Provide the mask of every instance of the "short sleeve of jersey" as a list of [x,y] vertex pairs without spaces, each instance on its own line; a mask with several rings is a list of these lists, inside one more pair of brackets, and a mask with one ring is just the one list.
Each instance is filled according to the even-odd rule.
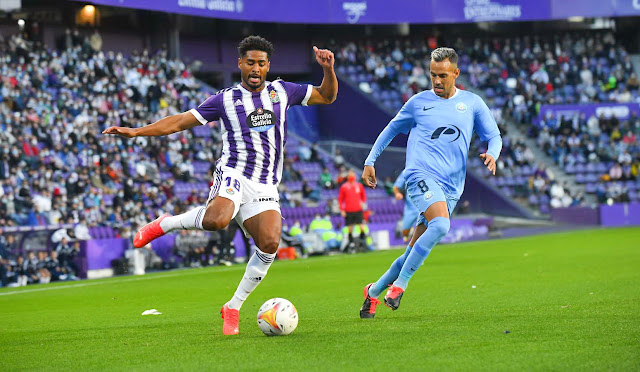
[[313,86],[309,84],[299,84],[288,82],[283,82],[283,84],[288,96],[288,101],[290,106],[299,105],[307,106],[313,89]]
[[490,110],[484,101],[480,97],[476,97],[476,101],[474,113],[474,128],[477,133],[482,141],[487,141],[494,137],[501,135],[497,125],[497,124]]
[[218,120],[220,117],[220,112],[222,109],[222,94],[218,93],[209,97],[196,108],[189,110],[203,126],[209,122]]

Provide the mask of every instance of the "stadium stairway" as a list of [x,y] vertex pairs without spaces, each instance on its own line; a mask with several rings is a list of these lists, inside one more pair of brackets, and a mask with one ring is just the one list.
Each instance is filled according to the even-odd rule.
[[[597,202],[594,195],[585,192],[585,185],[577,183],[575,177],[566,173],[565,170],[558,166],[551,157],[546,154],[537,144],[534,138],[527,136],[521,125],[518,125],[511,117],[504,117],[504,124],[507,125],[510,135],[514,136],[522,140],[532,152],[537,162],[543,162],[553,174],[556,181],[562,184],[566,182],[570,191],[575,194],[581,192],[584,196],[587,204],[594,204]],[[471,83],[466,77],[461,75],[459,79],[468,89],[483,98],[483,100],[488,101],[486,95],[480,90],[473,88]],[[535,208],[523,203],[523,205],[533,211],[536,215],[540,214],[539,209]]]

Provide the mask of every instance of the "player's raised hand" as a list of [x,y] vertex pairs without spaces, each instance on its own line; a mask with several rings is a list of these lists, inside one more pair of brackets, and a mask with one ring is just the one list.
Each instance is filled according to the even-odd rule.
[[136,137],[136,135],[133,128],[121,127],[113,126],[106,129],[101,133],[104,134],[113,134],[128,138]]
[[484,160],[484,165],[486,165],[488,170],[494,175],[496,174],[496,162],[492,155],[486,154],[479,154],[480,158]]
[[319,50],[317,46],[314,46],[313,49],[317,62],[324,68],[332,68],[334,64],[334,53],[327,49],[320,49]]
[[368,187],[375,189],[377,182],[375,174],[375,170],[373,166],[365,166],[363,171],[362,178],[363,183]]

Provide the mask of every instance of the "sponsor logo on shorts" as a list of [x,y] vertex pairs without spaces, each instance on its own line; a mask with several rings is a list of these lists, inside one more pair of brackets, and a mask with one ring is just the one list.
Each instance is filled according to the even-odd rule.
[[424,199],[428,201],[429,200],[433,197],[433,192],[431,191],[427,191],[424,195]]
[[227,188],[226,191],[228,194],[232,195],[236,194],[235,193],[234,189],[230,187],[231,188]]
[[261,197],[257,198],[255,198],[254,197],[253,202],[268,202],[275,201],[277,200],[273,197]]

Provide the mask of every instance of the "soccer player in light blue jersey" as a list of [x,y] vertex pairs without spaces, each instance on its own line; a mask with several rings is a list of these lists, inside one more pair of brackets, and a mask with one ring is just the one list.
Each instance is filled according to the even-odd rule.
[[361,318],[374,318],[378,298],[384,289],[389,287],[384,299],[385,304],[393,310],[398,309],[401,299],[411,277],[422,264],[434,246],[448,233],[450,226],[450,217],[463,191],[466,173],[466,164],[471,138],[475,130],[482,141],[488,141],[488,151],[480,155],[489,171],[495,175],[496,161],[501,151],[502,141],[498,127],[488,107],[480,97],[470,92],[455,88],[455,80],[459,75],[457,52],[451,48],[437,48],[431,53],[430,72],[433,89],[419,93],[410,98],[378,137],[366,160],[362,178],[365,186],[376,188],[374,162],[398,133],[409,134],[406,159],[405,174],[407,181],[407,195],[421,213],[414,233],[405,253],[396,259],[391,266],[377,281],[366,286],[364,292],[365,300],[360,312]]
[[402,237],[404,242],[407,244],[411,230],[416,224],[418,217],[420,213],[411,200],[406,194],[406,179],[404,169],[397,178],[393,186],[393,190],[396,200],[400,200],[404,199],[404,205],[402,219]]

